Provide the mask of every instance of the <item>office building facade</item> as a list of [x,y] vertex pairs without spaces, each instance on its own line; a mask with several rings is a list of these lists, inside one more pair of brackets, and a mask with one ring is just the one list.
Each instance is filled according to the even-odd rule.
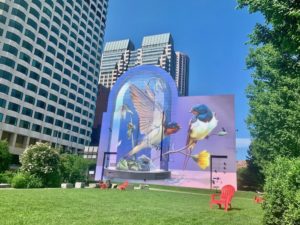
[[118,77],[130,68],[139,65],[145,64],[158,66],[169,72],[171,76],[175,79],[176,73],[176,55],[175,55],[173,39],[170,33],[163,34],[146,36],[143,39],[141,47],[135,50],[133,43],[129,39],[117,41],[109,42],[106,43],[102,57],[101,63],[100,76],[100,84],[107,88],[111,88],[116,81]]
[[180,52],[176,52],[176,72],[175,81],[178,88],[178,92],[180,96],[188,96],[188,92],[189,76],[189,57],[185,54]]
[[8,140],[11,153],[18,155],[22,153],[27,146],[38,141],[49,142],[53,146],[60,147],[74,151],[83,151],[85,145],[89,145],[94,116],[100,65],[100,58],[102,49],[108,0],[42,0],[0,0],[0,47],[1,51],[0,68],[0,138]]

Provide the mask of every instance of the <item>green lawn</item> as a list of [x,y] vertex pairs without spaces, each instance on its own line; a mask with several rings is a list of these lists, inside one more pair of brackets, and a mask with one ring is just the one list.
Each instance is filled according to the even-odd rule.
[[3,225],[9,224],[14,225],[24,224],[29,225],[60,224],[67,225],[76,224],[80,225],[111,224],[126,225],[145,224],[158,225],[156,224],[169,225],[179,224],[186,225],[211,225],[225,224],[240,225],[252,224],[255,225],[261,224],[262,216],[261,205],[253,203],[252,198],[254,194],[249,192],[238,192],[232,201],[233,209],[227,212],[227,213],[214,207],[214,210],[209,208],[210,191],[204,190],[185,188],[169,188],[157,186],[150,186],[154,188],[159,188],[173,191],[131,190],[122,191],[116,190],[82,189],[40,189],[18,190],[10,189],[0,190],[0,224]]

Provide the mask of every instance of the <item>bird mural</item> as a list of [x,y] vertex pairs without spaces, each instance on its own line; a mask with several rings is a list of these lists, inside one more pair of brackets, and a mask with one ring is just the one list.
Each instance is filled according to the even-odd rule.
[[163,108],[160,104],[155,98],[155,94],[148,85],[145,90],[142,90],[133,84],[131,84],[129,88],[132,101],[135,109],[138,115],[139,121],[139,130],[142,135],[144,135],[140,143],[131,149],[127,155],[127,157],[131,157],[143,149],[156,146],[165,138],[170,135],[176,133],[180,128],[177,123],[172,123],[166,124],[166,115],[164,112]]
[[192,151],[195,147],[198,141],[208,137],[208,136],[218,124],[218,121],[215,116],[215,113],[212,112],[209,107],[203,104],[193,106],[190,112],[194,115],[192,119],[190,120],[187,138],[186,147],[186,155],[184,161],[184,168],[186,168],[189,159]]

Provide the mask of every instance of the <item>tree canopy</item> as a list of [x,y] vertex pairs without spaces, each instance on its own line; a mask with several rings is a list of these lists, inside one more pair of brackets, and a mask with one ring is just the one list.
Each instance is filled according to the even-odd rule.
[[0,173],[3,172],[8,169],[10,164],[11,158],[11,154],[9,152],[9,147],[7,141],[0,140]]
[[250,13],[260,12],[265,18],[265,24],[257,24],[253,32],[250,36],[250,42],[253,46],[246,61],[248,69],[252,70],[253,83],[249,85],[246,91],[249,101],[250,113],[247,119],[247,123],[253,140],[249,151],[250,157],[255,163],[263,168],[268,162],[272,162],[277,156],[292,157],[300,157],[300,1],[296,0],[237,0],[240,8],[247,7]]

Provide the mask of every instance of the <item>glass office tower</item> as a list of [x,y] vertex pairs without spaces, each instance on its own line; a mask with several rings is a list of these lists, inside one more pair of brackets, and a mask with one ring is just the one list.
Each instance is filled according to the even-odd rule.
[[180,96],[188,96],[188,92],[189,76],[189,57],[185,54],[180,52],[176,52],[176,74],[175,78],[176,84],[178,88],[178,92]]
[[100,59],[103,42],[108,0],[33,0],[29,1],[23,0],[0,0],[0,7],[0,112],[0,138],[8,140],[11,153],[16,154],[21,154],[27,146],[38,141],[49,142],[54,146],[60,147],[77,152],[84,149],[84,146],[89,144],[94,116],[100,65]]
[[117,41],[107,42],[105,46],[104,51],[102,56],[100,74],[100,84],[107,88],[111,88],[116,81],[118,77],[130,68],[139,65],[146,64],[155,65],[160,67],[169,72],[171,76],[175,79],[176,71],[176,57],[174,49],[174,45],[172,37],[170,33],[147,36],[146,35],[143,39],[141,48],[135,50],[133,43],[129,39]]

